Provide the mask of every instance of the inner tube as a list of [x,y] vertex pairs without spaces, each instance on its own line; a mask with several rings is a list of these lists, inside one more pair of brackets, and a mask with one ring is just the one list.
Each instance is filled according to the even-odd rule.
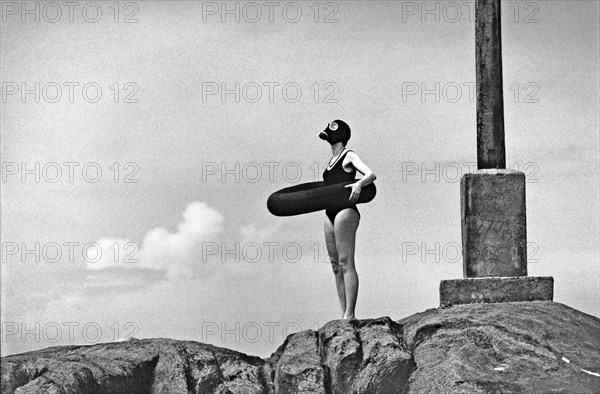
[[[357,181],[353,180],[340,183],[332,184],[327,184],[323,181],[306,183],[282,189],[270,195],[267,201],[267,207],[270,213],[276,216],[291,216],[314,212],[330,208],[343,206],[347,204],[351,193],[351,188],[344,187]],[[359,198],[356,204],[367,203],[373,200],[376,194],[376,188],[373,182],[362,188]]]

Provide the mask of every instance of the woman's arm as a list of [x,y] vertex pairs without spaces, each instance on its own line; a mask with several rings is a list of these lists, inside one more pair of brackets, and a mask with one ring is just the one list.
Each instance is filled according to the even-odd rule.
[[360,183],[361,187],[363,187],[371,183],[376,180],[376,176],[373,171],[371,171],[369,167],[365,164],[355,152],[349,152],[346,156],[354,168],[364,176],[356,183]]
[[357,154],[353,152],[349,152],[346,156],[346,158],[352,165],[357,171],[363,174],[363,178],[354,183],[345,187],[351,187],[352,191],[349,199],[351,203],[352,202],[356,202],[358,200],[362,187],[363,187],[373,182],[376,178],[375,174],[360,158]]

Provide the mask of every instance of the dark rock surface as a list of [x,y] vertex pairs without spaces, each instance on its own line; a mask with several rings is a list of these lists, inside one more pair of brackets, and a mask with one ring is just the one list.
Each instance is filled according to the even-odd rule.
[[290,335],[269,359],[264,359],[197,342],[166,339],[147,339],[83,346],[64,346],[4,357],[1,361],[1,393],[337,393],[600,393],[600,320],[559,303],[538,301],[491,304],[470,304],[428,310],[395,322],[388,317],[355,321],[332,321],[316,332],[309,330]]
[[110,343],[87,346],[68,346],[51,348],[2,358],[1,393],[173,393],[260,393],[264,392],[265,383],[262,374],[264,361],[259,358],[197,342],[166,339],[147,339],[115,343]]
[[273,388],[276,393],[401,393],[405,388],[408,376],[414,368],[411,355],[403,341],[401,327],[389,318],[382,318],[348,322],[339,320],[328,323],[317,332],[306,331],[290,335],[279,349],[266,361],[273,366]]
[[418,367],[410,377],[409,392],[485,393],[600,393],[600,378],[581,369],[598,374],[600,370],[600,320],[559,303],[544,301],[490,304],[473,304],[459,305],[444,309],[433,309],[402,319],[398,323],[403,326],[403,335]]

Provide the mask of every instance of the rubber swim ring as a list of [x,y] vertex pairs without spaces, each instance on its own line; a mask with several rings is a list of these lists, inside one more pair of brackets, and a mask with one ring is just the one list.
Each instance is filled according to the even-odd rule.
[[[332,184],[327,184],[323,181],[306,183],[282,189],[270,195],[267,201],[267,207],[270,213],[276,216],[291,216],[314,212],[326,209],[332,207],[338,207],[348,203],[348,200],[351,193],[351,188],[345,188],[345,186],[357,182],[355,180]],[[369,202],[373,200],[376,194],[376,186],[372,183],[362,188],[357,204]]]

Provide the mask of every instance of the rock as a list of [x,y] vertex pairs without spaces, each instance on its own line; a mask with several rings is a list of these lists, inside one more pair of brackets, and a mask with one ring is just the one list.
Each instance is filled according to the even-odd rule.
[[70,346],[50,348],[40,351],[21,354],[2,358],[1,369],[1,393],[143,393],[187,393],[191,392],[238,393],[261,393],[266,390],[262,374],[263,359],[197,342],[166,339],[147,339],[135,341],[118,342],[88,346]]
[[320,358],[319,342],[317,333],[311,330],[308,330],[288,336],[283,344],[269,359],[269,363],[272,367],[273,372],[272,377],[274,391],[281,394],[292,393],[326,393],[325,371]]
[[412,356],[402,336],[401,326],[394,323],[388,318],[369,321],[360,325],[358,337],[362,340],[362,366],[354,384],[354,391],[360,393],[399,393],[405,391],[409,375],[414,370],[415,366]]
[[274,372],[273,379],[275,393],[389,393],[402,392],[413,365],[411,356],[402,340],[400,327],[388,317],[374,319],[349,321],[337,320],[328,323],[316,333],[310,330],[289,336],[284,343],[269,359],[269,364],[273,365]]
[[[412,352],[416,367],[409,380],[409,393],[437,392],[452,393],[540,393],[544,392],[565,393],[600,393],[600,377],[582,371],[600,372],[600,320],[559,303],[543,301],[489,304],[475,304],[459,305],[444,309],[432,309],[398,321],[403,328],[403,336]],[[570,363],[563,361],[564,356]]]
[[271,357],[265,360],[227,349],[197,342],[166,339],[148,339],[83,346],[64,346],[4,357],[1,361],[1,393],[268,393],[510,393],[525,392],[600,393],[600,320],[561,304],[547,301],[490,304],[468,304],[428,310],[395,322],[388,317],[351,321],[331,321],[316,332],[309,330],[290,335]]
[[324,364],[327,368],[331,393],[399,393],[404,392],[407,379],[414,367],[411,355],[407,348],[401,335],[401,327],[386,317],[377,319],[348,321],[337,320],[326,324],[320,331],[321,353]]

